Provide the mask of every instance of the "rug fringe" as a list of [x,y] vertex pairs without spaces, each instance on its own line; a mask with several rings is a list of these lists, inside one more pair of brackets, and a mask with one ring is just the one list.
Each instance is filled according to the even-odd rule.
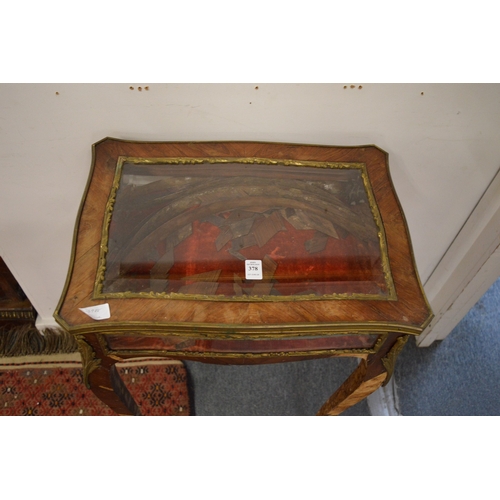
[[0,328],[0,357],[13,357],[33,355],[40,355],[62,353],[72,353],[78,351],[78,346],[73,336],[61,329],[45,329],[42,335],[33,325],[24,325],[16,327],[4,327]]

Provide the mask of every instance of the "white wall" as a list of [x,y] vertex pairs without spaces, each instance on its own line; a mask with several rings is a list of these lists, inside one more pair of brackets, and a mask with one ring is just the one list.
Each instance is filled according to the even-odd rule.
[[[75,219],[90,168],[92,144],[107,136],[135,140],[244,140],[339,145],[375,144],[388,152],[393,180],[408,221],[421,278],[425,282],[451,243],[500,166],[500,84],[362,84],[362,88],[343,88],[345,84],[149,84],[145,82],[120,84],[0,84],[0,253],[41,315],[41,324],[50,324],[63,287],[68,267]],[[149,85],[149,90],[137,91],[138,85]]]

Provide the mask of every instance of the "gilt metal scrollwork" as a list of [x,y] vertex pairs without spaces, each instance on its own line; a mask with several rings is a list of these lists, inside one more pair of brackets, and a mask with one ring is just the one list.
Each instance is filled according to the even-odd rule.
[[90,344],[86,341],[82,335],[76,335],[75,338],[78,344],[79,350],[81,354],[82,358],[83,370],[83,380],[86,387],[90,390],[89,375],[98,368],[99,368],[101,364],[101,360],[96,358],[96,354],[94,350]]
[[398,356],[402,350],[409,338],[409,335],[399,337],[391,349],[381,361],[383,365],[387,372],[387,376],[383,384],[385,386],[389,381],[393,373],[396,361]]

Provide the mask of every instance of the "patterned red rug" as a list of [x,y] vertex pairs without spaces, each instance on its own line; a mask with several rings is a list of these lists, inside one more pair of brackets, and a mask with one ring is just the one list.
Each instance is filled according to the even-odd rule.
[[[0,416],[117,416],[114,412],[97,398],[84,386],[81,363],[73,361],[65,361],[17,363],[9,363],[8,359],[3,358],[0,368]],[[186,370],[183,362],[172,360],[159,360],[155,359],[120,363],[116,365],[122,379],[140,408],[142,415],[149,416],[188,416],[190,412]]]

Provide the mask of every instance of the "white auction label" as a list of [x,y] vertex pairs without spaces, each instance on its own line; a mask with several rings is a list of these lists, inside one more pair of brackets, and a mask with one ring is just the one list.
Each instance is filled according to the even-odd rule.
[[262,267],[262,260],[245,260],[245,278],[249,280],[263,280]]
[[78,308],[83,312],[95,320],[102,320],[110,318],[110,312],[109,303],[99,305],[90,307],[82,308]]

